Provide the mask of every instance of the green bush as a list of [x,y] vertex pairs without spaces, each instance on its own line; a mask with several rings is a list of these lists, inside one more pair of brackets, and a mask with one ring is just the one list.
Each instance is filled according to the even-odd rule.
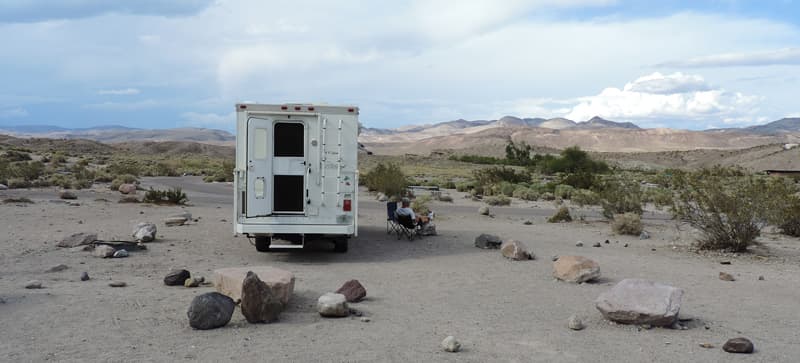
[[600,198],[598,194],[590,190],[584,189],[578,189],[573,191],[571,195],[571,201],[579,206],[584,206],[599,205],[601,202]]
[[483,199],[484,202],[491,206],[505,206],[510,205],[511,201],[509,198],[502,195],[497,196],[487,197]]
[[[542,171],[549,174],[556,173],[604,173],[610,171],[608,166],[605,162],[592,160],[589,155],[578,147],[574,146],[565,149],[561,152],[560,157],[545,160],[542,167]],[[586,187],[582,185],[580,187]]]
[[547,201],[552,201],[556,200],[556,198],[554,194],[550,192],[546,192],[541,194],[541,199]]
[[561,179],[561,184],[569,185],[577,189],[592,189],[600,185],[600,179],[597,175],[590,172],[578,172],[574,173],[568,174]]
[[525,187],[519,187],[515,189],[512,196],[521,199],[531,201],[535,201],[539,199],[539,193],[535,190],[531,188]]
[[566,199],[570,199],[573,192],[575,190],[572,186],[568,185],[557,185],[554,189],[554,194],[557,198]]
[[474,170],[473,175],[476,184],[484,186],[496,184],[503,182],[507,182],[513,184],[530,181],[530,173],[527,171],[518,171],[513,168],[503,166],[499,167],[491,167],[482,169]]
[[643,232],[643,228],[640,214],[630,213],[624,213],[615,215],[611,224],[612,231],[618,234],[629,235],[639,235]]
[[768,221],[778,227],[782,234],[796,237],[800,237],[800,193],[797,192],[798,188],[796,184],[791,180],[787,178],[774,178],[769,183],[768,193],[771,197],[768,208]]
[[615,214],[633,213],[642,215],[642,192],[639,183],[624,179],[613,179],[606,181],[603,185],[603,191],[600,193],[601,205],[603,209],[602,215],[608,219],[612,219]]
[[654,188],[649,188],[645,189],[643,193],[642,200],[645,203],[653,203],[656,208],[661,209],[665,207],[671,206],[673,203],[673,192],[665,188],[658,187]]
[[507,197],[511,197],[513,194],[515,189],[515,185],[511,183],[507,182],[502,182],[498,185],[499,187],[499,192],[503,195]]
[[426,195],[415,198],[410,206],[414,213],[420,215],[427,215],[430,211],[429,204],[432,199],[430,195]]
[[561,206],[548,220],[549,223],[570,222],[573,220],[568,208],[565,206]]
[[394,163],[379,163],[377,166],[363,176],[365,184],[370,191],[377,191],[383,193],[389,197],[398,197],[403,196],[409,183],[406,176],[401,170],[399,165]]
[[138,184],[138,180],[136,176],[129,174],[121,175],[113,179],[110,185],[110,189],[114,191],[118,190],[122,184]]
[[179,205],[184,204],[189,201],[186,194],[182,192],[181,188],[171,188],[167,190],[156,190],[151,187],[145,194],[143,201],[146,203]]
[[144,168],[138,161],[130,159],[120,159],[114,161],[108,165],[106,170],[110,173],[114,175],[129,175],[138,176],[144,174]]
[[21,179],[12,179],[8,180],[8,188],[15,189],[21,189],[28,188],[32,187],[32,182],[27,180]]
[[30,161],[32,159],[29,153],[22,152],[13,150],[8,150],[2,155],[2,159],[8,162]]
[[466,192],[474,188],[474,183],[472,182],[461,182],[455,184],[455,189],[460,192]]

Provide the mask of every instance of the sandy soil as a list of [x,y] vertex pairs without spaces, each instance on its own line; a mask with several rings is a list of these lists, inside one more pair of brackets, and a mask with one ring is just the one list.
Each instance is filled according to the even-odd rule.
[[[554,210],[552,204],[515,202],[512,206],[493,208],[494,218],[477,215],[478,204],[455,194],[455,204],[434,203],[439,234],[410,242],[385,234],[384,206],[362,193],[360,237],[352,240],[348,254],[334,254],[326,243],[291,253],[257,253],[246,238],[232,236],[229,184],[204,185],[196,178],[146,179],[145,184],[183,185],[194,205],[185,208],[116,203],[120,196],[101,188],[78,191],[80,207],[50,202],[57,199],[57,190],[0,191],[0,199],[25,195],[36,202],[30,206],[0,205],[0,327],[0,361],[230,361],[419,362],[442,361],[477,362],[648,362],[795,362],[800,354],[800,321],[796,303],[800,300],[800,240],[767,233],[758,252],[737,256],[701,255],[686,250],[691,241],[691,231],[679,230],[662,214],[647,213],[646,228],[654,237],[649,240],[612,235],[608,224],[599,220],[593,210],[581,210],[588,222],[549,225],[544,218]],[[225,328],[200,332],[190,328],[185,313],[192,298],[214,287],[187,288],[163,286],[163,275],[173,268],[184,268],[209,278],[214,268],[267,264],[292,271],[297,277],[295,294],[279,322],[267,325],[248,324],[238,310]],[[593,306],[594,298],[617,282],[629,276],[652,279],[686,289],[681,315],[690,330],[646,329],[607,323]],[[128,239],[133,226],[140,221],[158,222],[158,241],[124,259],[101,259],[55,247],[55,242],[72,232],[97,232],[101,239]],[[355,277],[368,289],[368,299],[352,306],[373,320],[365,324],[357,318],[322,319],[313,308],[317,298]],[[598,283],[576,285],[553,281],[551,255],[580,254],[600,263],[603,276]],[[505,260],[498,251],[473,248],[474,237],[485,231],[524,241],[538,257],[535,261],[515,262]],[[720,350],[725,340],[741,335],[752,339],[757,351],[752,355],[733,355]],[[186,209],[200,222],[180,227],[164,227],[161,219]],[[439,344],[447,335],[455,335],[465,348],[456,354],[441,351]],[[571,314],[581,314],[588,327],[582,331],[567,330],[566,321]],[[24,290],[25,282],[40,279],[45,289]],[[735,275],[737,282],[720,281],[717,276],[721,270]],[[57,263],[69,266],[64,272],[44,272]],[[111,280],[127,282],[127,288],[108,287]],[[78,278],[86,270],[93,279],[83,283]],[[600,248],[591,247],[592,242],[610,240]],[[699,347],[705,342],[716,345],[713,350]],[[586,247],[574,246],[580,239]]]

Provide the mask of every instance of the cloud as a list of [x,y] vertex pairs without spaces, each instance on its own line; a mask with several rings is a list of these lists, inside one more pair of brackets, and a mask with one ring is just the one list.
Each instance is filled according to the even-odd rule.
[[669,75],[663,75],[655,71],[653,74],[641,77],[630,83],[625,86],[626,91],[643,93],[660,94],[669,95],[667,94],[694,92],[711,90],[711,86],[700,76],[696,75],[686,75],[679,72]]
[[96,110],[125,111],[130,111],[146,109],[157,107],[161,105],[160,103],[154,100],[149,99],[145,100],[130,102],[108,102],[88,104],[81,106],[85,109]]
[[1,109],[0,110],[0,119],[13,118],[20,118],[27,117],[29,114],[27,110],[23,108],[19,108]]
[[235,112],[224,115],[213,113],[186,112],[180,115],[186,121],[185,125],[204,126],[231,126],[235,122],[236,118]]
[[136,95],[140,93],[140,90],[135,88],[126,88],[122,89],[113,89],[101,90],[97,92],[97,94],[102,95]]
[[172,16],[179,16],[195,14],[212,4],[213,0],[126,0],[60,0],[56,1],[48,0],[5,0],[0,3],[0,22],[15,23],[36,22],[52,20],[74,19],[90,17],[111,13],[122,14]]
[[763,66],[782,65],[800,65],[800,48],[784,48],[776,50],[744,53],[728,53],[690,58],[686,60],[673,61],[660,64],[659,66],[668,67],[700,68],[723,67]]

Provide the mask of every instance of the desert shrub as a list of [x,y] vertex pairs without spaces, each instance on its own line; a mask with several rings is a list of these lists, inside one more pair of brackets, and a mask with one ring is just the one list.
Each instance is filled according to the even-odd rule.
[[554,195],[559,198],[564,199],[570,199],[573,191],[575,191],[574,190],[573,186],[560,184],[560,185],[555,186],[554,191]]
[[167,190],[156,190],[151,187],[145,194],[143,201],[146,203],[179,205],[184,204],[189,201],[186,194],[182,192],[181,188],[171,188]]
[[498,185],[500,194],[501,194],[507,197],[511,197],[512,196],[515,189],[515,185],[511,183],[507,182],[502,182]]
[[439,195],[438,198],[439,201],[444,202],[453,202],[453,197],[449,195]]
[[565,206],[561,206],[548,220],[549,223],[570,222],[572,221],[572,217],[570,214],[569,209]]
[[61,152],[56,152],[51,155],[49,159],[51,164],[57,165],[58,164],[63,164],[67,162],[67,157]]
[[8,188],[15,189],[19,189],[28,188],[32,187],[32,183],[31,181],[17,178],[15,179],[9,179],[7,184]]
[[73,186],[73,179],[65,175],[59,174],[52,174],[48,179],[48,183],[51,185],[58,186],[64,189],[71,189]]
[[39,178],[43,175],[45,171],[45,167],[43,163],[39,161],[32,161],[30,162],[21,162],[11,163],[8,168],[8,172],[11,176],[22,179],[28,181],[32,181]]
[[473,176],[477,185],[490,185],[502,182],[516,183],[525,182],[530,180],[530,173],[527,171],[518,171],[512,168],[503,166],[499,167],[490,167],[473,171]]
[[561,152],[560,157],[554,158],[545,159],[541,168],[545,173],[603,173],[610,171],[608,165],[604,162],[591,159],[589,155],[578,147],[574,146],[565,149]]
[[28,198],[24,197],[18,197],[14,198],[7,198],[3,200],[3,203],[7,204],[18,203],[33,204],[34,202]]
[[612,231],[618,234],[629,235],[641,235],[643,228],[640,215],[633,213],[625,213],[623,214],[615,214],[612,223],[611,222]]
[[455,184],[455,189],[460,192],[466,192],[474,188],[474,183],[470,182],[461,182]]
[[589,172],[578,172],[565,175],[561,180],[561,184],[569,185],[577,189],[591,189],[596,187],[600,185],[600,178],[596,174]]
[[800,237],[800,193],[797,193],[797,187],[794,182],[786,178],[777,178],[770,181],[768,192],[771,197],[768,208],[768,221],[778,227],[782,234],[796,237]]
[[94,181],[100,183],[110,183],[114,180],[113,176],[107,173],[101,172],[99,172],[95,174],[95,176]]
[[370,191],[378,191],[390,197],[395,196],[403,196],[408,185],[407,178],[400,168],[398,164],[392,163],[379,163],[377,166],[363,176],[365,184]]
[[14,150],[7,150],[2,156],[2,157],[5,161],[10,162],[28,161],[32,160],[30,154],[27,153]]
[[511,201],[508,197],[501,195],[497,196],[487,197],[482,200],[489,205],[494,206],[505,206],[510,205]]
[[122,196],[118,202],[119,203],[138,203],[142,202],[135,196],[129,195],[127,196]]
[[107,171],[112,174],[117,175],[130,175],[137,176],[143,174],[144,168],[140,163],[135,160],[129,159],[122,159],[114,161],[107,166]]
[[115,191],[119,189],[122,184],[137,184],[138,180],[136,176],[129,174],[124,174],[126,175],[121,175],[113,179],[110,185],[110,189]]
[[233,182],[233,172],[235,165],[233,161],[224,160],[222,163],[221,168],[214,173],[203,178],[205,182]]
[[598,194],[590,190],[584,189],[578,189],[573,191],[571,195],[571,201],[577,205],[580,206],[595,205],[599,205],[601,202],[600,198]]
[[764,179],[753,176],[742,176],[731,173],[719,173],[714,170],[702,170],[697,172],[684,175],[674,181],[677,191],[672,210],[674,217],[700,230],[702,236],[698,241],[698,247],[702,249],[712,249],[736,251],[745,251],[760,234],[761,229],[765,224],[771,202],[768,183]]
[[673,203],[673,192],[669,189],[657,187],[658,188],[649,188],[645,189],[643,193],[642,200],[645,203],[653,203],[655,207],[661,209],[664,207],[671,206]]
[[545,200],[546,201],[553,201],[556,199],[555,195],[551,192],[546,192],[541,194],[541,199]]
[[449,181],[445,181],[441,187],[447,189],[455,189],[456,187],[456,183],[451,180],[447,180]]
[[154,176],[178,176],[179,174],[176,168],[164,162],[158,162],[151,168],[150,173]]
[[426,195],[415,198],[410,206],[415,213],[421,215],[427,215],[430,211],[429,204],[432,199],[430,195]]
[[633,213],[642,215],[642,192],[639,183],[624,179],[613,179],[606,181],[603,185],[603,191],[600,193],[601,205],[603,209],[602,214],[606,219],[612,219],[615,214]]
[[513,191],[513,197],[525,200],[532,201],[538,200],[540,194],[535,190],[531,188],[525,187],[519,187]]

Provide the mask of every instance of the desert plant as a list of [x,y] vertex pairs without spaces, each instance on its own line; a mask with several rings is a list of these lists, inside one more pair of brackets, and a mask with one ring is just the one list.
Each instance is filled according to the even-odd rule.
[[31,156],[27,153],[14,150],[7,150],[1,157],[6,161],[11,162],[28,161],[32,160]]
[[542,199],[546,201],[552,201],[556,200],[556,196],[551,192],[546,192],[541,194],[541,199]]
[[460,192],[466,192],[474,188],[474,183],[470,182],[461,182],[455,184],[455,189]]
[[561,206],[548,220],[549,223],[570,222],[572,221],[572,217],[567,206]]
[[33,204],[34,202],[28,198],[24,197],[19,197],[15,198],[7,198],[3,200],[3,203],[8,204],[16,203]]
[[640,214],[630,213],[626,213],[622,214],[615,214],[613,220],[611,224],[612,231],[618,234],[629,235],[639,235],[643,232],[643,228]]
[[439,195],[437,199],[442,202],[453,202],[453,197],[449,195]]
[[652,203],[656,208],[661,209],[665,207],[673,205],[673,192],[669,189],[658,187],[654,188],[649,188],[645,189],[643,193],[642,200],[645,203]]
[[601,205],[603,209],[602,214],[606,219],[612,219],[615,214],[631,213],[642,214],[642,192],[639,183],[624,179],[612,179],[604,182],[602,192],[600,193]]
[[512,168],[502,166],[500,167],[490,167],[473,171],[473,176],[476,184],[485,186],[495,184],[502,182],[517,183],[530,181],[530,174],[526,171],[518,171]]
[[575,191],[574,190],[573,186],[560,184],[554,187],[554,195],[559,198],[564,199],[570,199],[573,191]]
[[427,215],[430,211],[429,204],[432,199],[430,195],[425,195],[416,198],[413,200],[410,207],[416,214],[421,215]]
[[797,192],[797,185],[791,180],[784,178],[777,178],[770,181],[767,193],[771,196],[768,208],[768,221],[778,227],[782,234],[796,237],[800,237],[800,193]]
[[379,163],[377,166],[363,176],[365,184],[370,191],[378,191],[390,197],[395,196],[403,196],[408,185],[407,178],[400,168],[398,164],[392,163]]
[[138,180],[136,176],[129,174],[123,174],[125,175],[120,175],[113,179],[110,185],[110,189],[115,191],[119,189],[122,184],[137,184]]
[[171,188],[167,190],[156,190],[151,187],[144,195],[143,202],[147,203],[181,205],[189,201],[186,194],[182,192],[181,188]]
[[515,189],[515,185],[511,183],[507,182],[502,182],[498,185],[500,194],[505,195],[503,196],[509,197],[513,196],[513,193]]
[[538,200],[540,194],[535,190],[531,188],[525,187],[519,187],[513,191],[513,197],[525,200],[532,201]]
[[598,194],[590,190],[584,189],[578,189],[573,191],[571,197],[571,201],[577,205],[580,206],[595,205],[599,205],[601,202],[600,198]]
[[511,201],[509,198],[503,195],[498,196],[487,197],[482,200],[489,205],[494,206],[505,206],[510,205]]

